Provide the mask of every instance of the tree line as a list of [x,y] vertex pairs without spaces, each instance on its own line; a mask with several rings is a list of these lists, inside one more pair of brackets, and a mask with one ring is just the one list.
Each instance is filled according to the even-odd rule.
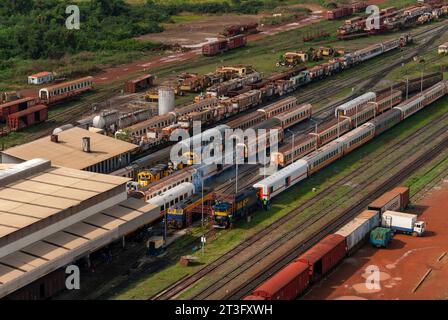
[[80,20],[81,26],[79,30],[70,30],[65,27],[65,23],[68,16],[65,11],[68,5],[72,5],[74,1],[62,0],[9,0],[4,2],[0,8],[0,59],[5,60],[12,58],[36,59],[43,58],[60,58],[66,54],[75,53],[83,51],[95,51],[112,49],[127,50],[148,50],[157,45],[149,42],[137,41],[132,38],[149,33],[154,33],[163,31],[162,23],[171,22],[171,16],[184,12],[203,13],[225,13],[236,12],[248,14],[254,14],[263,9],[274,8],[285,0],[238,0],[201,2],[199,3],[180,0],[174,3],[165,3],[161,1],[148,0],[142,5],[130,5],[123,0],[91,0],[77,3],[80,10]]

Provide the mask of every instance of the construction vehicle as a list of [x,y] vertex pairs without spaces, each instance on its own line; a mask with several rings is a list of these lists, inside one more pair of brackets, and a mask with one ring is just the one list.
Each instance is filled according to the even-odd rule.
[[328,57],[336,55],[335,54],[335,50],[331,47],[320,47],[319,50],[319,55],[324,57]]
[[279,60],[276,65],[278,66],[276,67],[284,66],[293,67],[306,62],[308,61],[308,54],[302,51],[298,51],[300,52],[288,52],[281,56]]
[[380,247],[387,248],[393,237],[393,233],[392,229],[388,228],[378,227],[374,229],[373,229],[370,234],[370,243],[374,246],[380,248]]

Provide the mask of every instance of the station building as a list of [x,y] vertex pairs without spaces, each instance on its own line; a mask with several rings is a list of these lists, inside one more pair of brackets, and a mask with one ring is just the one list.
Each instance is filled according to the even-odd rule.
[[5,164],[11,163],[15,164],[37,158],[42,158],[50,160],[54,165],[75,169],[107,174],[113,172],[129,165],[131,161],[131,153],[136,150],[139,146],[98,133],[77,127],[74,127],[67,130],[31,142],[7,149],[1,152],[1,162]]
[[125,242],[125,236],[159,219],[161,211],[158,207],[137,199],[127,198],[126,184],[130,179],[55,166],[49,160],[35,159],[18,164],[0,164],[0,298],[13,299],[45,299],[65,288],[65,268],[81,258],[89,259],[89,254],[98,250],[117,240]]

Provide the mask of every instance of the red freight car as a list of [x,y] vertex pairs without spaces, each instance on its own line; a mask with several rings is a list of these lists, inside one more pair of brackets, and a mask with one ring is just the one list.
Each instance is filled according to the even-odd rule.
[[245,46],[247,43],[247,37],[243,35],[240,35],[229,38],[227,41],[227,49],[230,50]]
[[52,86],[46,88],[42,88],[39,92],[39,97],[42,102],[48,104],[56,103],[69,98],[80,94],[86,91],[93,89],[93,77],[86,77],[76,80],[62,83]]
[[212,56],[226,51],[227,49],[227,39],[224,39],[213,42],[208,43],[202,46],[202,54],[205,56]]
[[267,300],[263,297],[259,296],[250,295],[245,297],[244,298],[243,300]]
[[347,250],[345,241],[345,237],[335,234],[330,234],[294,261],[305,263],[309,266],[309,275],[312,280],[316,280],[326,274],[343,259],[346,254]]
[[388,192],[387,192],[377,199],[371,203],[368,207],[369,210],[375,210],[381,212],[379,213],[383,213],[386,211],[398,211],[402,210],[408,206],[409,202],[409,188],[405,187],[398,187]]
[[148,75],[144,75],[135,79],[127,81],[125,85],[125,92],[128,93],[135,93],[142,90],[146,89],[153,85],[154,77],[153,75],[149,74]]
[[48,118],[48,107],[45,105],[36,105],[27,109],[12,114],[8,116],[8,126],[11,131],[15,131],[23,129],[35,124],[37,124],[46,121]]
[[351,7],[341,7],[333,10],[330,10],[326,12],[326,19],[329,20],[340,19],[338,18],[349,16],[353,14],[353,8]]
[[297,262],[293,262],[284,268],[256,289],[254,290],[253,295],[263,297],[269,300],[293,300],[305,290],[308,286],[310,279],[309,269],[307,263]]
[[0,121],[7,121],[7,119],[9,115],[26,109],[30,107],[35,105],[37,102],[35,98],[29,97],[27,98],[20,99],[5,103],[0,105]]

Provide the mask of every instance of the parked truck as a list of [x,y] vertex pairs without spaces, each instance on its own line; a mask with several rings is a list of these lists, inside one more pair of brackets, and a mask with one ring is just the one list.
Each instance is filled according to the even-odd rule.
[[393,237],[393,233],[392,229],[388,228],[378,227],[374,229],[373,229],[370,234],[370,242],[373,246],[381,248],[381,247],[386,248],[387,248],[389,244]]
[[414,236],[423,236],[426,226],[424,221],[417,221],[417,215],[393,211],[387,211],[382,214],[382,218],[381,225],[383,227],[392,229],[395,232],[400,232],[408,234],[412,234]]

